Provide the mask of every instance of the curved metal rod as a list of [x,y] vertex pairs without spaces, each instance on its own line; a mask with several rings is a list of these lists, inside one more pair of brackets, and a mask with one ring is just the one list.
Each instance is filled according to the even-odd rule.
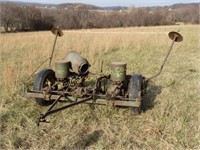
[[53,56],[55,49],[56,42],[57,40],[58,34],[56,34],[53,46],[52,51],[49,62],[49,68],[51,68],[51,64]]
[[166,56],[165,57],[165,58],[162,64],[158,73],[157,73],[153,76],[149,78],[147,78],[147,82],[152,79],[160,75],[166,62],[169,55],[172,49],[175,42],[179,42],[179,40],[182,41],[180,39],[183,37],[179,34],[174,32],[169,32],[172,33],[173,33],[173,37],[172,41],[171,46],[170,46]]
[[36,73],[38,69],[46,62],[50,59],[50,57],[46,59],[33,71],[33,73],[25,80],[24,84],[26,84],[29,80],[35,73],[35,71]]
[[59,26],[55,28],[50,29],[52,30],[51,31],[55,36],[54,44],[53,45],[52,52],[50,58],[49,64],[49,68],[51,68],[51,63],[53,56],[54,52],[57,39],[58,35],[59,37],[63,36],[63,33]]

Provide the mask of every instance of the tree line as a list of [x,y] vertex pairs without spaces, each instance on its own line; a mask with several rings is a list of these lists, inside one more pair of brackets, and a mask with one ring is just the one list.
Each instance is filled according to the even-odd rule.
[[76,29],[99,28],[126,27],[139,26],[144,26],[167,25],[172,25],[178,22],[186,23],[199,24],[199,12],[198,5],[190,5],[186,7],[181,7],[174,9],[168,8],[170,7],[140,8],[131,7],[127,10],[114,11],[94,10],[90,10],[82,8],[66,9],[48,8],[32,6],[21,5],[13,3],[2,3],[0,6],[0,25],[4,28],[6,32],[25,31],[29,31],[48,30],[55,26],[59,26],[63,29]]

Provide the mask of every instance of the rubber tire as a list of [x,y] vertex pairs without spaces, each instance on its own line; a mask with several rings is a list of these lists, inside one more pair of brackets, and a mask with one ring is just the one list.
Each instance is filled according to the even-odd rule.
[[[55,73],[53,70],[49,69],[45,69],[43,70],[42,70],[36,75],[33,86],[33,90],[40,91],[44,88],[45,84],[45,83],[47,80],[47,79],[51,81],[52,83],[53,84],[54,84],[56,80]],[[37,104],[39,104],[41,106],[47,106],[53,103],[55,101],[53,100],[46,100],[42,98],[35,98]]]
[[[143,78],[141,74],[134,74],[130,79],[128,90],[129,94],[129,98],[134,99],[141,99],[142,101],[142,95],[141,97],[142,93],[142,82]],[[139,107],[130,107],[130,109],[134,115],[137,115],[141,113],[141,106]]]

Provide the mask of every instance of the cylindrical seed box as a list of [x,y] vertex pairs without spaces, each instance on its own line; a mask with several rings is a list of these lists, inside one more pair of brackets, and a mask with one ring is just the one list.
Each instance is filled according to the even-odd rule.
[[55,72],[56,78],[61,79],[67,78],[69,75],[70,62],[63,60],[59,61],[56,61],[55,64]]
[[126,76],[126,63],[124,62],[113,62],[111,65],[111,80],[114,81],[124,81]]

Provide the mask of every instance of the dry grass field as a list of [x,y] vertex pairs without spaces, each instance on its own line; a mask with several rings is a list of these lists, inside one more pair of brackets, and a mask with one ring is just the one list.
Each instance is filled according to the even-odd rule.
[[[4,34],[0,34],[0,122],[0,149],[200,149],[199,144],[199,137],[200,109],[199,102],[200,98],[199,89],[200,40],[200,25],[182,25],[180,26],[141,27],[131,28],[105,29],[82,30],[64,31],[64,36],[58,39],[53,61],[63,59],[69,50],[75,50],[80,52],[90,61],[92,72],[100,72],[99,68],[102,60],[104,61],[104,72],[109,71],[109,64],[113,61],[123,61],[127,62],[128,74],[141,73],[147,77],[151,76],[158,70],[172,41],[168,37],[168,32],[180,30],[184,38],[183,42],[179,43],[175,43],[173,50],[161,75],[150,83],[147,95],[144,98],[146,110],[137,116],[133,116],[128,109],[96,105],[94,110],[87,105],[83,104],[63,111],[48,117],[50,124],[42,124],[37,128],[35,121],[39,114],[48,108],[38,106],[33,99],[27,98],[23,95],[22,83],[26,80],[42,61],[49,57],[54,39],[54,35],[49,32],[35,32]],[[40,69],[48,67],[48,63],[45,63]],[[32,84],[32,78],[29,83]]]

